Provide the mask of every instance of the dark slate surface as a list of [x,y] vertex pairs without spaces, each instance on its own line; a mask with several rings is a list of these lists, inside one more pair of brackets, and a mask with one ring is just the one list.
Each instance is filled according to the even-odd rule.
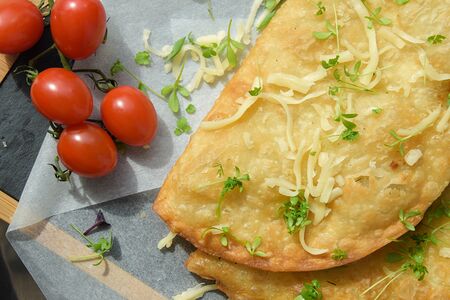
[[[29,88],[26,84],[23,75],[14,76],[11,72],[0,86],[0,189],[15,198],[19,199],[43,140],[49,123],[39,114],[35,110],[29,98]],[[16,63],[14,68],[27,62],[31,58],[51,45],[48,27],[43,38],[33,49],[28,52],[23,54]],[[38,69],[55,66],[59,66],[59,60],[56,53],[51,53],[39,61],[37,65]],[[3,142],[8,146],[4,147]]]

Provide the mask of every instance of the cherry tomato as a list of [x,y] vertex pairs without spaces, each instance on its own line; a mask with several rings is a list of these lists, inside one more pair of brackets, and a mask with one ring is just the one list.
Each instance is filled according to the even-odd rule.
[[62,162],[68,169],[81,176],[88,177],[101,177],[113,171],[117,164],[118,156],[116,147],[112,139],[107,132],[95,124],[86,122],[86,123],[66,127],[60,137],[57,147],[58,154]]
[[91,92],[85,83],[73,72],[60,68],[50,68],[40,73],[35,79],[31,88],[31,99],[38,111],[51,121],[61,124],[68,125],[78,124],[84,121],[91,115],[93,107],[93,100]]
[[43,17],[37,7],[27,0],[2,0],[0,3],[0,53],[9,54],[14,54],[26,51],[32,47],[39,40],[43,33],[44,27]]
[[157,129],[157,115],[154,107],[151,101],[139,90],[130,86],[122,86],[112,90],[105,96],[101,106],[101,111],[102,119],[106,128],[116,137],[121,141],[126,144],[134,146],[140,146],[147,145],[154,139]]
[[81,60],[93,55],[103,41],[106,31],[106,14],[103,6],[100,0],[58,0],[53,7],[50,20],[50,25],[53,38],[58,48],[66,57],[77,60]]

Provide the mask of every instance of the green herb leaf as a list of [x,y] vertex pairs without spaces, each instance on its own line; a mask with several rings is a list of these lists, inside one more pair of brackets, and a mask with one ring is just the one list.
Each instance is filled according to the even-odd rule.
[[109,252],[112,248],[113,244],[112,231],[109,232],[109,238],[102,237],[96,242],[90,239],[75,225],[71,224],[70,226],[85,240],[87,241],[86,247],[91,248],[94,253],[96,254],[92,255],[74,257],[70,257],[70,261],[74,262],[78,262],[96,259],[99,260],[93,265],[98,266],[104,259],[104,255]]
[[215,43],[210,46],[205,46],[203,45],[201,46],[202,54],[205,58],[210,58],[216,56],[217,56],[217,50],[216,52],[217,44],[215,44]]
[[177,127],[174,131],[175,135],[179,136],[183,134],[184,133],[188,134],[191,130],[191,128],[186,118],[184,117],[182,117],[177,120]]
[[178,92],[185,98],[189,98],[190,96],[190,92],[183,86],[179,85],[178,88]]
[[229,177],[225,180],[224,185],[220,194],[220,195],[216,210],[216,217],[220,219],[221,215],[222,207],[225,196],[236,188],[238,188],[239,192],[243,192],[244,188],[243,183],[243,181],[249,181],[251,177],[247,174],[241,175],[240,169],[239,168],[235,166],[235,176],[231,177]]
[[289,233],[292,234],[312,223],[308,218],[309,209],[309,205],[303,194],[303,191],[301,191],[298,196],[292,197],[286,202],[283,205],[280,209],[283,213],[283,216]]
[[320,0],[316,5],[318,9],[318,11],[314,14],[317,16],[323,15],[325,13],[326,9],[326,8]]
[[309,283],[305,283],[300,293],[301,294],[294,299],[296,300],[320,300],[323,298],[322,294],[320,290],[320,284],[318,280],[312,280],[310,284]]
[[401,209],[399,213],[399,218],[401,222],[405,227],[406,228],[411,231],[415,231],[415,226],[407,220],[416,216],[421,215],[421,212],[418,210],[413,210],[406,213]]
[[229,246],[228,245],[228,240],[226,236],[224,234],[222,237],[221,235],[220,241],[221,245],[225,247]]
[[427,40],[427,42],[433,45],[442,43],[446,38],[445,36],[438,34],[437,35],[433,35],[428,37]]
[[144,66],[148,66],[151,64],[151,60],[150,53],[147,51],[140,51],[142,52],[137,52],[135,56],[135,60],[136,64]]
[[359,79],[360,75],[361,75],[360,72],[361,62],[360,60],[356,62],[351,71],[345,65],[344,68],[344,74],[353,82],[354,82]]
[[373,24],[376,23],[380,24],[378,25],[388,26],[392,24],[392,20],[388,18],[384,17],[381,16],[381,7],[378,7],[373,11],[369,8],[365,0],[363,3],[371,15],[364,18],[368,19],[369,23],[368,28],[371,29],[373,28]]
[[173,111],[171,112],[178,113],[179,111],[180,105],[176,90],[171,92],[168,102],[168,104],[169,108]]
[[427,223],[429,223],[434,220],[442,217],[445,216],[450,219],[450,199],[442,199],[436,207],[432,208],[432,210],[428,212],[427,213]]
[[352,141],[356,140],[359,136],[359,133],[360,132],[349,129],[347,129],[341,133],[340,138],[343,140],[348,141]]
[[112,66],[110,70],[111,75],[114,76],[119,73],[124,71],[125,69],[124,65],[123,65],[119,59],[112,65]]
[[193,104],[189,104],[186,108],[186,112],[189,114],[194,114],[196,112],[196,108]]
[[254,87],[253,89],[249,91],[249,94],[252,96],[259,96],[257,95],[261,94],[262,90],[262,87]]
[[166,97],[170,95],[172,92],[174,88],[173,85],[168,85],[164,87],[163,87],[161,91],[161,94]]
[[396,4],[401,5],[407,4],[410,0],[395,0]]
[[261,244],[262,242],[262,238],[259,236],[255,237],[255,238],[251,244],[249,241],[246,241],[245,243],[245,247],[249,253],[249,254],[253,256],[266,257],[267,255],[263,251],[257,250]]
[[261,32],[263,30],[266,28],[276,13],[276,11],[274,10],[266,15],[266,16],[257,27],[257,30]]
[[186,39],[186,37],[183,37],[178,40],[177,40],[173,46],[172,50],[169,54],[166,58],[165,57],[166,61],[168,61],[172,60],[175,56],[179,54],[182,48],[185,43]]
[[390,144],[385,144],[385,146],[393,148],[398,148],[399,153],[403,156],[405,155],[404,145],[406,141],[408,141],[410,137],[400,137],[395,131],[391,130],[389,133],[396,141]]
[[404,259],[404,256],[400,254],[395,252],[390,252],[392,253],[388,253],[386,257],[386,261],[390,263],[393,263],[401,261]]
[[334,34],[331,32],[313,32],[313,35],[316,39],[321,40],[325,40],[332,36]]
[[339,261],[347,258],[348,256],[347,252],[339,248],[337,248],[333,250],[331,257],[333,259]]
[[324,69],[328,69],[337,66],[337,65],[339,62],[339,55],[336,55],[336,57],[328,60],[329,61],[321,61],[321,65],[322,65]]
[[383,110],[384,109],[377,107],[375,107],[370,110],[375,114],[380,114]]

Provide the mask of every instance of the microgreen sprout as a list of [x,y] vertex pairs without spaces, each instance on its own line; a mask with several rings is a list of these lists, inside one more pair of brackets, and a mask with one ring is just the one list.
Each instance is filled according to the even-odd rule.
[[186,37],[182,37],[175,42],[172,48],[172,51],[165,57],[166,61],[170,61],[178,55],[181,51],[186,41]]
[[435,219],[437,219],[443,216],[445,216],[450,219],[450,199],[446,199],[442,198],[437,206],[433,208],[428,212],[427,213],[427,223],[429,223]]
[[286,201],[280,209],[282,211],[285,222],[289,233],[292,234],[312,223],[308,218],[309,209],[309,205],[303,194],[302,190],[297,196],[293,197]]
[[223,187],[219,197],[219,199],[216,210],[216,217],[220,219],[221,216],[222,206],[226,195],[235,189],[238,188],[239,192],[243,192],[244,190],[243,181],[249,181],[251,177],[247,174],[241,175],[241,173],[240,169],[236,166],[235,167],[235,175],[232,177],[228,177],[223,183]]
[[398,148],[398,150],[401,156],[403,156],[405,155],[405,151],[404,146],[407,141],[412,137],[410,136],[402,137],[397,134],[394,130],[390,130],[389,133],[395,140],[393,143],[389,144],[385,144],[385,146],[392,148]]
[[92,260],[97,259],[99,260],[93,266],[97,266],[102,263],[104,259],[104,255],[108,253],[111,249],[113,245],[112,231],[109,232],[109,238],[102,237],[96,242],[87,237],[77,226],[71,224],[70,226],[84,239],[87,241],[86,246],[91,249],[94,253],[90,255],[74,257],[70,257],[69,260],[72,262],[79,262]]
[[413,210],[406,213],[401,209],[399,213],[399,218],[401,222],[405,227],[406,228],[411,231],[415,231],[415,226],[407,220],[416,216],[421,215],[421,212],[418,210]]
[[224,176],[224,169],[222,164],[220,163],[216,163],[212,166],[215,168],[217,168],[217,177],[220,178]]
[[438,34],[437,35],[433,35],[428,37],[427,40],[427,42],[433,45],[439,44],[443,42],[446,38],[445,36]]
[[220,234],[220,242],[223,247],[228,247],[230,242],[229,239],[235,237],[231,234],[230,227],[226,226],[210,226],[212,227],[208,227],[205,231],[204,230],[201,236],[201,240],[202,238],[203,240],[208,233],[216,234]]
[[350,114],[345,114],[339,113],[339,114],[335,119],[336,122],[341,122],[346,129],[340,134],[340,139],[348,141],[352,141],[356,140],[359,136],[359,132],[354,130],[357,127],[355,123],[349,120],[355,118],[359,115],[354,113]]
[[361,66],[361,62],[359,59],[352,68],[351,70],[344,66],[344,74],[353,82],[354,82],[359,79],[359,78],[361,75],[360,70]]
[[213,21],[215,21],[215,18],[213,13],[212,0],[207,0],[208,10],[208,14]]
[[316,39],[321,40],[326,40],[331,37],[333,36],[337,36],[340,26],[337,26],[338,30],[336,30],[336,26],[333,25],[329,22],[331,21],[326,20],[325,23],[327,31],[321,32],[316,32],[318,31],[313,32],[313,35]]
[[111,75],[114,76],[122,72],[124,72],[130,76],[132,78],[138,82],[138,86],[142,89],[144,89],[144,88],[149,91],[160,99],[165,100],[164,96],[163,96],[147,85],[138,77],[134,74],[122,64],[122,62],[118,59],[112,66],[110,70]]
[[104,215],[100,209],[97,213],[95,222],[92,226],[85,230],[85,231],[83,234],[87,236],[88,235],[93,231],[98,228],[104,226],[109,226],[111,225],[107,222],[106,221]]
[[170,85],[168,85],[162,88],[161,93],[164,97],[168,97],[168,105],[172,112],[177,113],[179,112],[180,108],[180,102],[178,96],[178,94],[187,99],[190,97],[190,93],[185,87],[180,84],[181,79],[184,68],[184,64],[183,64],[179,73],[174,83]]
[[407,4],[410,0],[395,0],[396,4],[401,5]]
[[193,32],[189,33],[187,38],[190,43],[190,44],[199,46],[202,52],[202,56],[206,58],[210,58],[216,56],[217,56],[218,50],[218,45],[217,43],[213,43],[205,45],[201,45],[196,42],[192,33]]
[[339,62],[339,55],[335,55],[337,56],[334,58],[332,58],[327,61],[323,60],[322,62],[321,60],[321,64],[324,69],[328,69],[337,66]]
[[282,1],[280,0],[265,0],[264,2],[264,6],[267,12],[268,12],[264,19],[258,24],[257,29],[259,31],[261,31],[266,28],[276,13]]
[[377,114],[380,114],[383,110],[383,109],[378,107],[374,107],[371,109],[372,113],[379,115]]
[[59,161],[60,160],[58,156],[55,156],[54,163],[52,164],[47,164],[53,168],[55,177],[59,182],[63,182],[70,181],[70,177],[72,173],[71,171],[67,169],[65,170],[62,169],[60,164]]
[[253,241],[253,242],[246,241],[245,246],[248,252],[251,256],[265,257],[268,255],[264,252],[259,250],[258,249],[262,242],[262,238],[259,236],[257,236]]
[[145,50],[143,51],[137,52],[134,59],[136,63],[137,64],[143,66],[147,66],[151,65],[152,61],[151,59],[150,52]]
[[[333,71],[333,76],[339,85],[334,86],[330,87],[329,92],[329,94],[335,96],[339,93],[341,89],[346,89],[358,91],[363,92],[369,92],[373,93],[374,91],[373,90],[361,85],[354,83],[355,82],[345,80],[342,75],[338,69],[337,69]],[[347,69],[348,76],[350,80],[352,80],[352,75]],[[344,75],[347,75],[344,69]]]
[[322,293],[320,290],[320,284],[318,280],[312,280],[311,283],[305,283],[300,293],[294,300],[320,300],[323,298]]
[[331,257],[333,260],[340,261],[347,258],[348,256],[347,252],[339,248],[335,248],[332,253]]
[[388,18],[381,16],[381,7],[374,8],[376,9],[372,11],[368,5],[366,0],[363,0],[362,2],[369,12],[370,15],[365,17],[368,21],[368,27],[369,29],[373,29],[374,23],[376,23],[383,26],[388,26],[392,24],[392,20]]
[[196,112],[196,108],[193,104],[189,104],[186,108],[187,109],[185,109],[188,114],[194,114]]
[[187,120],[185,117],[182,117],[177,120],[177,126],[174,131],[175,136],[179,136],[185,133],[187,134],[191,132],[192,129]]
[[226,56],[230,66],[233,68],[236,67],[237,63],[236,53],[238,49],[243,50],[245,47],[245,45],[231,38],[231,30],[232,20],[230,20],[229,23],[228,27],[227,36],[222,40],[217,49],[217,52],[220,53],[226,52]]
[[316,13],[314,14],[317,16],[323,15],[325,13],[326,9],[327,8],[323,5],[322,1],[319,1],[316,5],[318,9]]

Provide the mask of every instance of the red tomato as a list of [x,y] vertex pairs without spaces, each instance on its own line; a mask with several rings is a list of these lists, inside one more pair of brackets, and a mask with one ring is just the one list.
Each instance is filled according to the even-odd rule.
[[71,125],[80,123],[84,121],[91,115],[93,107],[93,99],[90,91],[86,84],[73,72],[60,68],[50,68],[38,74],[31,87],[31,99],[37,110],[47,118],[52,121],[60,124]]
[[103,6],[100,0],[58,0],[53,7],[51,14],[50,23],[51,30],[54,41],[58,48],[66,57],[77,60],[81,60],[93,55],[103,41],[106,31],[106,14]]
[[44,28],[43,17],[37,7],[27,0],[0,0],[0,53],[9,54],[14,54],[26,51],[32,47],[41,38]]
[[121,86],[110,91],[105,97],[101,105],[101,111],[102,119],[106,128],[116,137],[121,141],[126,144],[134,146],[140,146],[147,145],[154,139],[157,129],[157,115],[154,107],[151,101],[139,90],[130,86]]
[[62,162],[68,169],[81,176],[88,177],[98,177],[106,175],[114,170],[117,164],[118,156],[116,147],[111,137],[101,128],[97,125],[90,123],[82,123],[84,124],[73,125],[65,128],[60,137],[57,147],[58,154]]

